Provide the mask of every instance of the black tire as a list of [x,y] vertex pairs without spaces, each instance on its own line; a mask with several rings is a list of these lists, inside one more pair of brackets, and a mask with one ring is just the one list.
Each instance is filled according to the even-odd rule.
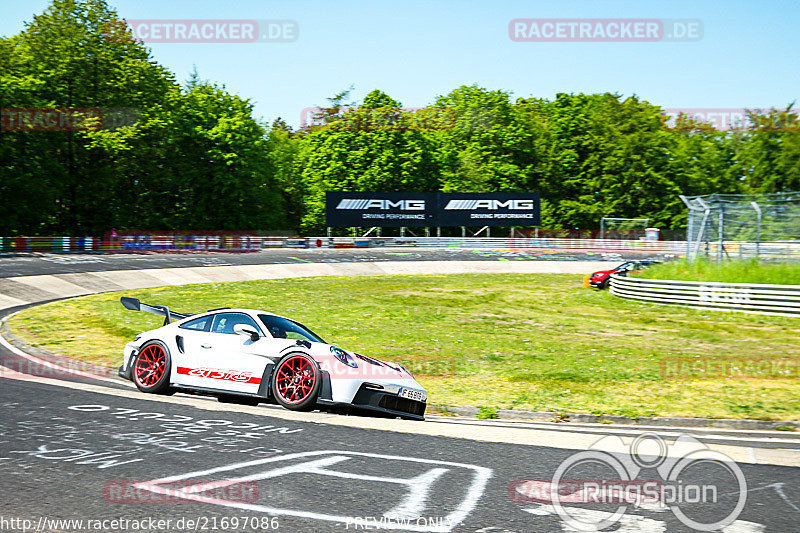
[[600,284],[599,289],[600,290],[604,290],[609,288],[610,282],[610,278],[611,277],[607,278]]
[[277,364],[271,378],[271,392],[278,404],[288,409],[298,411],[309,411],[314,409],[321,388],[322,376],[318,363],[309,355],[298,352],[286,354]]
[[221,403],[225,403],[242,405],[253,406],[257,406],[260,402],[259,398],[254,398],[243,396],[236,395],[232,394],[222,394],[217,397],[217,400]]
[[170,386],[171,358],[168,347],[162,341],[151,341],[144,344],[140,349],[134,361],[131,371],[131,376],[135,384],[140,391],[157,394],[169,394],[173,392]]

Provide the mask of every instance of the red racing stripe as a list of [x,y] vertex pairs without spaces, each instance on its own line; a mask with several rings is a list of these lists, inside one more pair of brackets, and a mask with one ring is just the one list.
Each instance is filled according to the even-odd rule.
[[192,368],[177,366],[177,373],[179,374],[210,379],[229,381],[239,383],[256,384],[260,384],[261,378],[253,376],[251,372],[240,372],[232,370],[228,370],[207,368]]

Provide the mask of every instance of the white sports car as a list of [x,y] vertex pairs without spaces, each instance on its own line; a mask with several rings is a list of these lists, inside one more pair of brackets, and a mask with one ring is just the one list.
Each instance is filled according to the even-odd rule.
[[162,305],[145,304],[134,298],[122,297],[121,304],[129,310],[150,312],[165,317],[162,327],[142,333],[125,346],[120,376],[134,382],[142,392],[168,394],[177,390],[217,396],[220,401],[253,405],[263,402],[275,402],[291,410],[309,410],[331,406],[347,406],[403,418],[423,420],[428,394],[405,367],[353,353],[327,343],[302,324],[287,318],[259,310],[221,308],[198,314],[177,313]]

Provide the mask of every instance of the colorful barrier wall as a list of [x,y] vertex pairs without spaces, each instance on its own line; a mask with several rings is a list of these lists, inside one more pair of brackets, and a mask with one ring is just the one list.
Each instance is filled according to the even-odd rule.
[[[124,253],[184,251],[225,251],[240,252],[255,251],[267,248],[390,248],[394,247],[452,249],[540,249],[574,251],[616,252],[634,251],[683,256],[687,251],[686,241],[660,241],[570,238],[496,238],[470,237],[264,237],[252,235],[217,234],[213,235],[193,234],[132,234],[102,239],[91,237],[30,237],[26,236],[0,237],[0,252],[71,252]],[[746,242],[725,242],[725,255],[730,258],[763,257],[794,259],[800,258],[800,241],[754,243]]]

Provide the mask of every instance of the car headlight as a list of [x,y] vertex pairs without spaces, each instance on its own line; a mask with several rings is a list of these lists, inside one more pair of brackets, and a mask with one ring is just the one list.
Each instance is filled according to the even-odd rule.
[[357,368],[357,364],[354,360],[348,353],[341,349],[335,346],[331,346],[331,351],[337,359],[342,363],[354,368]]

